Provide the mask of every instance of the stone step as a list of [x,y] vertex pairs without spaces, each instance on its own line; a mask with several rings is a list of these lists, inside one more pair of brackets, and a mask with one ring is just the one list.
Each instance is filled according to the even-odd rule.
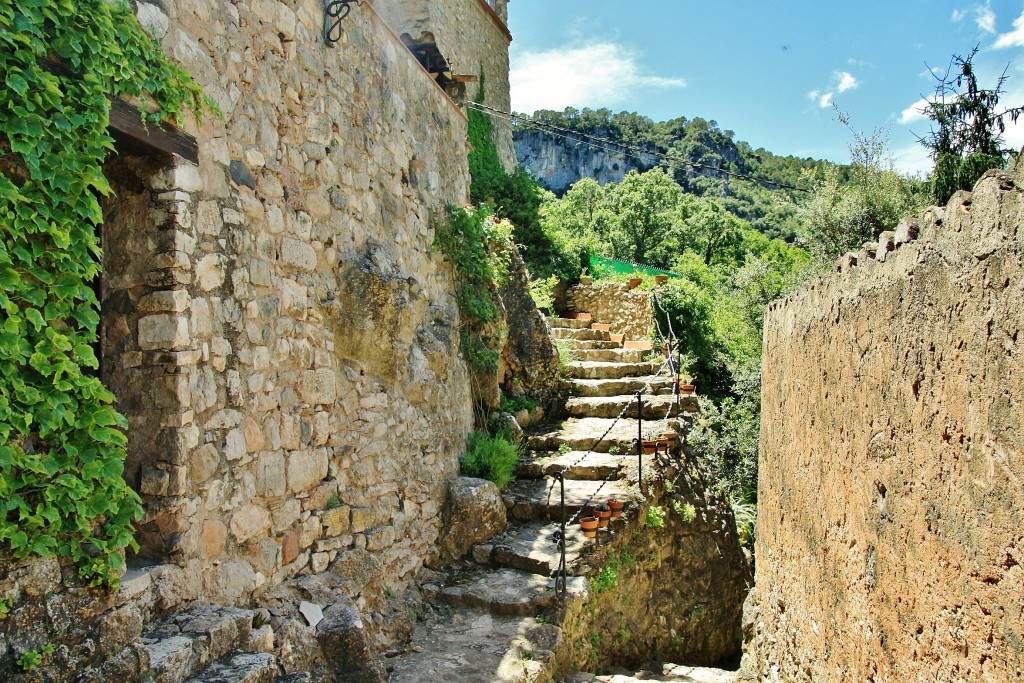
[[[561,519],[560,490],[558,483],[553,479],[548,477],[544,479],[532,480],[520,480],[510,487],[509,492],[513,499],[513,504],[509,515],[515,520],[553,522]],[[631,504],[637,504],[641,499],[638,492],[624,481],[599,481],[565,480],[565,498],[566,514],[571,517],[582,508],[600,504],[611,498],[616,498]],[[572,534],[580,534],[578,525],[573,525]]]
[[590,324],[590,328],[596,330],[611,332],[611,325],[606,323],[595,323]]
[[[550,612],[559,606],[560,602],[554,588],[554,580],[545,576],[510,568],[483,569],[463,582],[442,588],[437,597],[450,604],[484,610],[500,616],[535,616]],[[589,599],[590,587],[585,577],[568,577],[568,599]]]
[[638,349],[646,351],[651,351],[654,347],[653,342],[646,340],[627,340],[623,342],[624,348],[631,349]]
[[738,680],[739,672],[706,667],[697,667],[666,664],[649,665],[639,672],[622,669],[614,669],[609,673],[598,675],[587,673],[579,673],[572,676],[567,683],[733,683]]
[[565,318],[553,317],[547,319],[552,328],[575,329],[588,329],[593,322],[589,319],[584,320],[580,319],[571,319]]
[[460,609],[451,614],[426,614],[416,624],[410,650],[387,661],[390,674],[389,683],[521,683],[538,680],[547,669],[562,630],[548,623],[539,623],[533,614],[525,618],[495,615],[474,609]]
[[596,361],[626,363],[635,363],[642,362],[647,352],[633,349],[611,348],[613,349],[581,349],[574,351],[575,358],[580,361]]
[[584,340],[593,340],[610,341],[609,333],[603,331],[588,329],[590,328],[582,329],[552,328],[552,334],[555,339]]
[[[638,436],[638,427],[637,420],[624,418],[616,422],[612,419],[604,418],[569,418],[561,423],[559,427],[552,429],[549,423],[547,432],[539,430],[528,437],[528,448],[535,451],[557,451],[564,442],[572,450],[583,451],[592,450],[606,454],[611,446],[617,446],[620,453],[628,453],[633,447],[633,442]],[[659,435],[669,428],[680,433],[679,419],[645,420],[643,424],[644,435],[650,432]],[[608,435],[598,444],[598,440],[610,428]]]
[[[571,398],[566,402],[566,410],[571,417],[587,417],[610,418],[617,417],[628,404],[629,408],[623,417],[637,418],[638,412],[635,396],[630,395],[606,396],[608,397],[579,396]],[[696,397],[679,397],[678,402],[671,394],[657,395],[643,395],[643,416],[645,420],[663,419],[676,416],[684,412],[693,412],[699,409]]]
[[572,363],[569,368],[570,377],[578,379],[619,379],[630,376],[645,376],[656,372],[661,365],[657,363],[618,363],[591,361],[578,361]]
[[553,456],[550,451],[539,451],[531,453],[531,458],[521,460],[516,470],[516,476],[523,479],[536,479],[553,475],[564,470],[566,479],[598,481],[617,477],[622,467],[622,456],[593,452],[588,454],[584,451],[571,451]]
[[240,609],[208,606],[199,606],[187,612],[177,614],[147,627],[141,637],[142,646],[147,652],[155,683],[182,683],[211,663],[246,645],[252,630],[254,611]]
[[[560,529],[560,524],[534,522],[512,526],[507,532],[492,539],[485,544],[479,544],[473,548],[473,560],[488,566],[493,565],[511,568],[549,577],[557,570],[560,560],[560,551],[554,540],[554,536]],[[566,565],[571,573],[582,550],[587,547],[589,540],[584,537],[577,524],[575,528],[567,526]]]
[[625,377],[617,379],[577,379],[571,380],[571,385],[575,394],[580,397],[607,397],[633,394],[638,391],[659,393],[663,391],[671,392],[672,384],[671,378],[667,376],[660,376],[649,375],[636,377]]
[[193,678],[189,679],[186,683],[273,683],[278,680],[278,670],[274,655],[267,653],[257,653],[235,652],[213,663]]
[[[621,340],[620,342],[599,340],[568,340],[569,346],[575,353],[579,350],[610,349],[621,349],[622,345]],[[616,335],[609,335],[613,337]]]

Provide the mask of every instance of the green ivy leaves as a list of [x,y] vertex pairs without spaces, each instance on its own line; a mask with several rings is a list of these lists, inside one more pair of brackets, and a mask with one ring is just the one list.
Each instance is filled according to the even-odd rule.
[[435,228],[435,244],[456,270],[456,295],[463,321],[461,330],[462,354],[472,369],[484,371],[495,371],[500,357],[500,334],[491,328],[502,318],[496,291],[502,277],[507,277],[509,260],[507,250],[516,248],[511,239],[512,226],[508,221],[496,219],[492,206],[484,205],[478,208],[449,206],[448,221]]
[[[114,397],[93,374],[99,363],[93,351],[100,319],[99,305],[88,283],[99,274],[101,253],[95,227],[103,220],[98,196],[112,193],[101,166],[114,141],[106,134],[111,99],[126,96],[157,102],[160,111],[143,113],[148,120],[178,119],[185,107],[200,115],[205,108],[215,109],[186,71],[168,61],[157,44],[141,30],[127,3],[104,0],[0,0],[0,107],[0,245],[0,541],[18,558],[59,555],[73,557],[87,581],[116,586],[123,566],[123,549],[134,545],[132,522],[141,516],[141,501],[122,479],[127,422],[113,407]],[[55,61],[72,75],[50,73],[43,65]]]

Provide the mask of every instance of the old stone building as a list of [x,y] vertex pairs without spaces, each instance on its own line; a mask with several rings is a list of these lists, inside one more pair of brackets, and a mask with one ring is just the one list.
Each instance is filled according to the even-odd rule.
[[[439,52],[463,74],[488,73],[488,102],[508,107],[508,40],[504,2],[467,1],[354,3],[333,46],[324,42],[324,6],[317,0],[173,1],[137,4],[139,19],[215,101],[224,114],[187,127],[199,142],[199,164],[119,158],[108,164],[117,194],[105,206],[102,352],[103,376],[131,425],[127,478],[145,500],[147,514],[140,527],[141,559],[161,565],[160,589],[168,601],[196,599],[239,603],[299,572],[320,572],[345,552],[374,553],[389,584],[399,585],[435,555],[441,505],[472,422],[468,375],[458,355],[458,320],[451,270],[431,247],[435,223],[468,198],[466,116],[399,37],[399,33],[431,34]],[[505,159],[511,159],[511,138],[500,132]]]

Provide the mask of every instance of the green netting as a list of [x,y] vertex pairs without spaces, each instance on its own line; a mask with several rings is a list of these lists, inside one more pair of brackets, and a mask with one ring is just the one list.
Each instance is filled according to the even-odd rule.
[[666,275],[679,277],[679,274],[665,270],[612,258],[590,255],[589,272],[593,277],[608,277],[618,275],[628,275],[638,271],[644,275]]

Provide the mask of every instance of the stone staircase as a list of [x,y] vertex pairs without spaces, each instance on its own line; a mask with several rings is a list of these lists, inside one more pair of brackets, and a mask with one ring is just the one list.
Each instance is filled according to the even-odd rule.
[[[515,683],[550,679],[550,665],[563,636],[559,623],[566,610],[555,594],[553,578],[561,557],[553,538],[559,529],[561,485],[554,475],[564,475],[565,514],[575,521],[582,509],[616,498],[628,503],[623,516],[636,518],[644,508],[634,439],[639,436],[638,411],[632,394],[643,390],[643,431],[660,434],[669,429],[685,435],[689,414],[697,410],[696,398],[673,399],[671,377],[657,373],[661,364],[643,360],[650,352],[650,342],[632,344],[641,348],[625,348],[624,340],[613,341],[608,326],[591,327],[591,320],[549,319],[554,338],[568,341],[577,360],[571,365],[568,381],[572,397],[566,405],[569,417],[560,423],[544,422],[527,430],[527,455],[519,464],[516,481],[504,495],[509,521],[506,531],[472,549],[472,561],[458,566],[447,575],[438,575],[420,586],[427,597],[441,606],[419,617],[411,652],[389,661],[390,680],[399,683],[477,683],[488,681]],[[587,600],[592,595],[586,575],[602,545],[601,537],[617,533],[626,520],[613,520],[608,528],[599,532],[598,544],[584,537],[576,522],[566,528],[567,601]],[[724,681],[728,678],[681,678],[652,680]],[[653,465],[653,456],[644,456],[644,472]]]

